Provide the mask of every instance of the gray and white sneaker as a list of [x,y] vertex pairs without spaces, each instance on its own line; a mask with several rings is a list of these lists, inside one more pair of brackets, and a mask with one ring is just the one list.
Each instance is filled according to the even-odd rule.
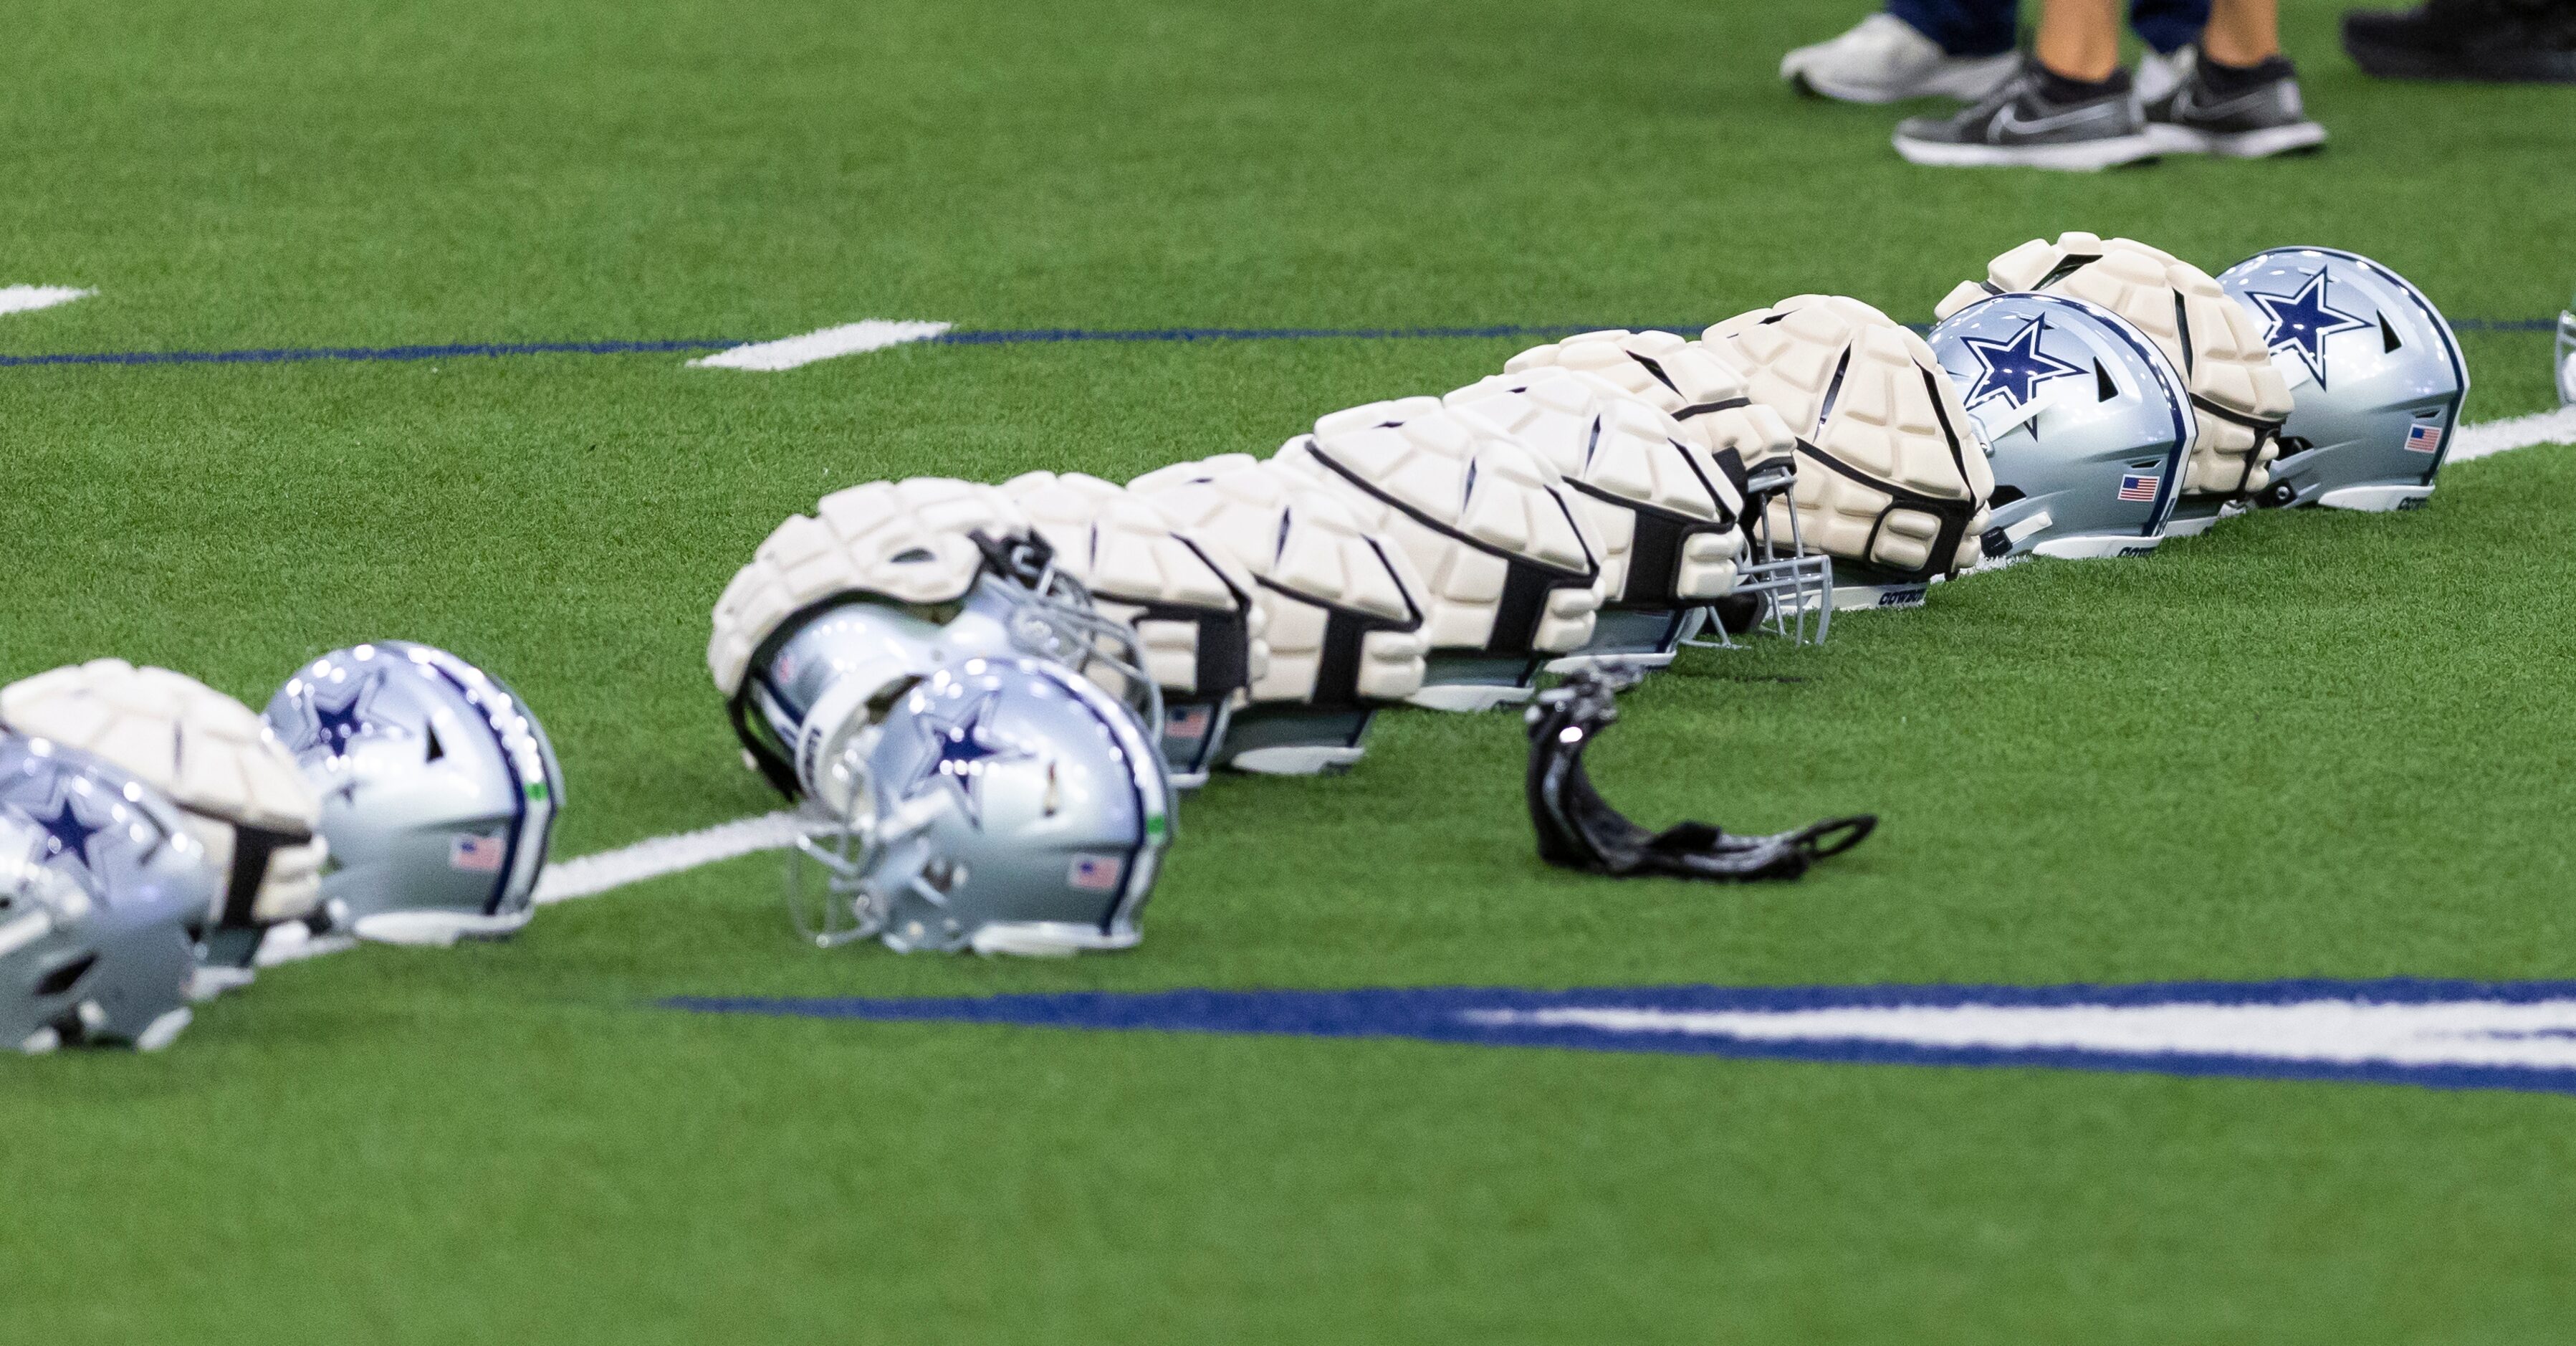
[[2144,104],[2149,131],[2161,152],[2202,153],[2238,158],[2259,158],[2317,148],[2328,138],[2324,127],[2306,117],[2294,68],[2286,58],[2276,55],[2249,69],[2216,66],[2195,52],[2190,54],[2185,75],[2169,92]]
[[1955,57],[1903,20],[1883,12],[1873,14],[1834,39],[1794,49],[1783,57],[1780,76],[1799,92],[1848,102],[1876,104],[1943,94],[1965,101],[1982,97],[2013,73],[2018,60],[2012,52],[1988,57]]
[[2020,166],[2069,171],[2093,171],[2152,158],[2157,153],[2126,71],[2115,71],[2108,81],[2087,85],[2053,75],[2028,58],[2014,76],[1983,99],[1950,118],[1917,117],[1900,123],[1893,144],[1906,160],[1922,165],[1971,167]]

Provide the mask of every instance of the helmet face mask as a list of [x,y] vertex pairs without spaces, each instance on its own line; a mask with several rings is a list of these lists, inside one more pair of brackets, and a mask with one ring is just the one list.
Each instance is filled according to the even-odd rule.
[[195,936],[224,880],[175,807],[140,781],[99,760],[41,739],[0,733],[0,1050],[42,1051],[79,1043],[121,1043],[150,1051],[166,1045],[186,1027],[196,970]]
[[317,932],[342,931],[384,942],[445,945],[463,937],[500,937],[526,923],[563,795],[562,770],[540,724],[509,687],[454,654],[405,641],[366,643],[324,655],[289,679],[267,706],[266,719],[322,797],[320,832],[330,842],[334,865],[323,881],[323,919]]
[[2385,267],[2352,253],[2320,248],[2282,248],[2259,254],[2223,273],[2219,283],[2255,314],[2274,363],[2293,390],[2294,405],[2281,431],[2281,458],[2272,467],[2273,482],[2255,499],[2268,506],[2316,505],[2370,511],[2415,508],[2428,499],[2457,424],[2468,385],[2466,367],[2449,324],[2418,289]]
[[1172,832],[1169,781],[1152,740],[1124,705],[1055,661],[1021,657],[968,660],[933,673],[905,693],[868,751],[864,786],[849,813],[820,819],[799,842],[790,860],[789,900],[799,932],[825,947],[874,936],[894,949],[1044,955],[1131,947],[1142,937],[1139,919]]
[[2155,344],[2119,316],[2084,301],[2040,293],[2014,293],[1986,299],[1956,311],[1932,332],[1928,342],[1957,388],[1989,456],[1996,485],[1981,548],[1988,561],[2026,553],[2065,558],[2138,555],[2157,546],[2181,489],[2184,467],[2197,427],[2182,379]]

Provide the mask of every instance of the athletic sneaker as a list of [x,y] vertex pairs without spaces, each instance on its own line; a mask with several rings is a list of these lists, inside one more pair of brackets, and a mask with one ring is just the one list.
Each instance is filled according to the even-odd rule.
[[1849,102],[1876,104],[1942,94],[1964,100],[1979,99],[2012,75],[2018,59],[2010,52],[1990,57],[1952,57],[1928,37],[1900,19],[1882,12],[1873,14],[1833,40],[1792,50],[1782,60],[1779,74],[1799,92]]
[[2115,71],[2107,81],[2091,83],[2059,77],[2030,59],[2007,81],[1982,100],[1950,118],[1916,117],[1902,122],[1894,135],[1895,148],[1911,163],[1939,166],[2021,166],[2074,171],[2091,171],[2149,159],[2157,153],[2126,71]]
[[2429,0],[2423,7],[2407,12],[2349,11],[2342,18],[2342,43],[2347,53],[2365,72],[2381,78],[2518,82],[2576,82],[2576,0]]
[[2161,152],[2204,153],[2236,158],[2258,158],[2316,148],[2327,139],[2325,128],[2306,117],[2293,65],[2277,54],[2252,67],[2226,67],[2193,52],[2179,86],[2144,106],[2150,134]]

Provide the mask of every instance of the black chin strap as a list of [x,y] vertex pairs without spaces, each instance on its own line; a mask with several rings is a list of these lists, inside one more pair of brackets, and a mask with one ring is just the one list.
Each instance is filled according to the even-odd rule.
[[1687,822],[1655,834],[1639,826],[1612,807],[1592,785],[1582,763],[1583,752],[1603,728],[1616,720],[1615,692],[1639,680],[1641,670],[1615,665],[1611,670],[1578,672],[1565,685],[1541,694],[1526,715],[1532,747],[1526,783],[1527,796],[1542,858],[1552,864],[1617,877],[1656,875],[1726,881],[1799,878],[1815,861],[1846,851],[1869,835],[1878,821],[1873,814],[1830,819],[1790,832],[1765,836],[1735,835],[1709,823]]

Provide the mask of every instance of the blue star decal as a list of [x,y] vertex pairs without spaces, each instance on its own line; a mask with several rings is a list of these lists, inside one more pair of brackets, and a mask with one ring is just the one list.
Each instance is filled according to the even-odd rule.
[[2037,346],[2046,321],[2044,316],[2034,320],[2010,341],[1999,342],[1964,336],[1963,343],[1981,366],[1975,384],[1963,401],[1973,406],[1999,394],[2015,409],[2030,402],[2038,384],[2052,378],[2082,374],[2085,369],[2042,353]]
[[380,679],[370,676],[362,680],[336,708],[326,702],[317,686],[311,699],[316,732],[315,747],[332,760],[348,756],[351,741],[377,730],[367,718],[364,707]]
[[56,799],[49,814],[12,805],[12,809],[49,837],[50,847],[45,859],[65,858],[84,867],[90,865],[87,846],[91,838],[108,829],[86,823],[79,816],[70,794],[66,791]]
[[925,755],[901,797],[907,801],[917,797],[925,790],[944,786],[954,791],[970,822],[980,827],[980,780],[989,763],[1027,760],[1030,754],[991,740],[988,721],[999,698],[999,691],[987,691],[957,711],[951,720],[928,715],[915,722],[924,740]]
[[2325,338],[2335,333],[2372,327],[2373,322],[2331,308],[2328,303],[2328,275],[2323,269],[2313,273],[2295,295],[2285,296],[2251,292],[2248,296],[2264,313],[2269,323],[2265,344],[2273,350],[2295,349],[2320,389],[2328,384],[2323,348]]

